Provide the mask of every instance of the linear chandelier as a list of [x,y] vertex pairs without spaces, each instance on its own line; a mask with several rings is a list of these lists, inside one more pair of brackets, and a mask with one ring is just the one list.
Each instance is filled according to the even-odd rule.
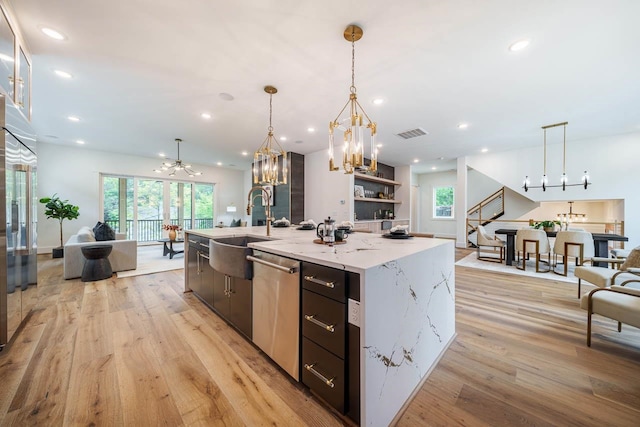
[[169,176],[175,176],[176,172],[177,171],[181,170],[188,174],[190,177],[199,176],[203,173],[192,170],[190,164],[184,164],[180,157],[180,143],[183,141],[179,138],[175,139],[178,149],[178,154],[177,159],[172,162],[164,162],[160,169],[154,169],[154,172],[159,173],[170,171]]
[[[375,172],[377,168],[377,159],[376,138],[377,128],[376,123],[371,120],[357,100],[355,81],[355,42],[361,39],[364,31],[356,25],[349,25],[344,32],[344,38],[352,43],[351,82],[349,99],[337,116],[329,125],[329,170],[335,171],[339,170],[334,161],[334,132],[336,128],[344,132],[344,139],[342,159],[342,167],[347,174],[353,173],[356,168]],[[363,116],[367,121],[366,128],[369,129],[370,139],[370,163],[367,167],[364,163],[364,153],[365,127],[363,123]],[[349,106],[349,117],[339,118],[347,110]]]
[[[563,191],[565,191],[566,187],[575,186],[583,186],[586,191],[588,185],[591,185],[587,171],[585,170],[580,183],[568,184],[568,178],[566,174],[566,128],[569,122],[557,123],[541,127],[544,131],[543,154],[543,173],[540,186],[531,186],[530,181],[528,176],[526,176],[523,185],[524,189],[526,193],[530,188],[542,188],[543,192],[548,188],[562,187]],[[559,126],[563,126],[564,131],[563,138],[563,156],[562,175],[560,180],[560,184],[554,185],[549,185],[547,176],[546,167],[547,150],[546,145],[546,137],[547,129]]]
[[575,213],[572,209],[574,201],[569,201],[570,207],[569,212],[565,213],[559,213],[557,216],[557,220],[566,225],[566,228],[571,223],[578,219],[584,222],[587,220],[587,215],[582,213]]
[[[253,175],[253,180],[254,184],[271,185],[287,184],[288,165],[287,164],[287,154],[277,141],[274,136],[272,124],[272,95],[278,92],[274,86],[265,86],[264,91],[269,94],[269,124],[267,137],[259,148],[254,154]],[[281,178],[280,175],[278,159],[281,155],[282,159]]]

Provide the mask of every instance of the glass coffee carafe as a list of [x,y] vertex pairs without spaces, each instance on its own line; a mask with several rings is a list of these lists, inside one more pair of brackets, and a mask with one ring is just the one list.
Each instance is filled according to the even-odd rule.
[[317,229],[317,236],[326,244],[333,244],[335,241],[335,220],[329,217],[322,223],[318,224]]

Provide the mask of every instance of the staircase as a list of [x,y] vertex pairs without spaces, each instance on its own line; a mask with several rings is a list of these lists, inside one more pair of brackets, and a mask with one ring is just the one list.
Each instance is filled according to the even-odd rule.
[[503,187],[484,199],[479,203],[472,207],[467,212],[467,225],[468,243],[469,247],[476,247],[476,236],[475,236],[478,224],[484,226],[499,218],[504,215],[504,207],[505,187]]

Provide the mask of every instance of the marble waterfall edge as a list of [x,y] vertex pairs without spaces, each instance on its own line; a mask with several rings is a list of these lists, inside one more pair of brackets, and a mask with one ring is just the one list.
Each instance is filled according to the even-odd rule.
[[364,294],[363,331],[362,361],[364,368],[362,425],[379,426],[388,425],[449,344],[455,333],[455,299],[454,248],[452,242],[367,269],[363,283],[367,285],[361,289]]

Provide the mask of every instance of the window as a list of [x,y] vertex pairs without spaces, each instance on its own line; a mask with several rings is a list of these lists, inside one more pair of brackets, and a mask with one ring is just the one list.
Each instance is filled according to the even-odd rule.
[[448,186],[450,187],[438,187],[434,188],[433,211],[434,213],[433,218],[447,218],[454,219],[454,187]]

